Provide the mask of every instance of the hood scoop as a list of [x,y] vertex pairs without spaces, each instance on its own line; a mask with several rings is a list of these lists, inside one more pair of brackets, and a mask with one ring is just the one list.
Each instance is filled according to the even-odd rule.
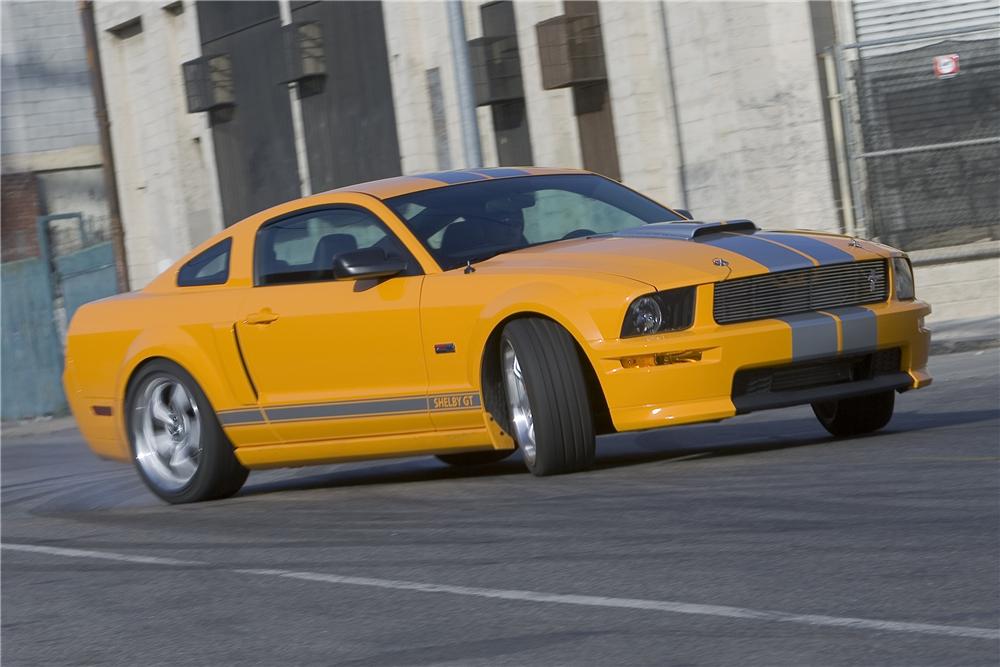
[[702,236],[724,232],[733,233],[751,234],[760,230],[751,220],[742,219],[727,221],[711,221],[707,222],[697,221],[655,223],[619,231],[614,236],[630,238],[660,238],[678,240],[693,240]]

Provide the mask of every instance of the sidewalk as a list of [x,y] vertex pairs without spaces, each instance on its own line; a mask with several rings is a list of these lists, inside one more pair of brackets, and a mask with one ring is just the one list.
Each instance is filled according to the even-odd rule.
[[[946,320],[939,322],[928,322],[927,326],[932,331],[931,355],[938,355],[979,350],[1000,346],[1000,315],[980,318]],[[72,417],[46,417],[18,422],[4,422],[0,431],[0,439],[16,441],[28,437],[35,437],[75,430],[76,426]]]
[[43,436],[66,432],[72,432],[76,430],[75,420],[70,416],[60,416],[58,417],[42,417],[35,419],[16,422],[3,422],[0,428],[0,442],[5,442],[9,440],[13,443],[25,438]]

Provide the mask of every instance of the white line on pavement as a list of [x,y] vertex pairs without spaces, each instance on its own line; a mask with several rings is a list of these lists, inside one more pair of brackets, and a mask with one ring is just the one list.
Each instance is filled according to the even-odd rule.
[[[1000,631],[994,629],[879,620],[794,613],[736,607],[667,601],[582,595],[548,593],[533,591],[496,589],[448,585],[273,569],[231,569],[234,573],[287,578],[335,584],[374,587],[378,588],[542,603],[645,610],[679,614],[696,615],[866,630],[901,632],[996,640],[1000,639]],[[179,566],[208,565],[203,562],[36,545],[3,543],[4,549],[80,558],[94,558],[148,564]]]
[[0,547],[10,550],[26,552],[41,553],[59,556],[82,558],[89,558],[158,565],[181,566],[208,565],[207,563],[166,558],[125,554],[109,552],[23,544],[3,543]]

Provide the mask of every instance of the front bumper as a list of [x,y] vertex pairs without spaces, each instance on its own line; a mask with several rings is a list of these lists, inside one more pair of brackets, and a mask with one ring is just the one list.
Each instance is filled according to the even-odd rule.
[[[590,342],[588,354],[598,375],[615,430],[626,431],[718,420],[752,411],[890,390],[918,389],[932,382],[926,370],[930,334],[922,325],[931,308],[921,301],[893,302],[727,325],[716,325],[713,320],[684,331],[631,339],[620,339]],[[734,381],[742,370],[771,368],[808,367],[810,363],[868,356],[896,348],[899,352],[897,368],[802,389],[751,397],[734,396]]]

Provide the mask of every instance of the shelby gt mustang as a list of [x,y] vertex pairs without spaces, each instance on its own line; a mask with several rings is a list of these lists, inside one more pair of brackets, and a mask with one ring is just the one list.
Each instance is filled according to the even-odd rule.
[[930,308],[915,298],[911,267],[905,254],[881,244],[831,234],[763,231],[750,221],[698,222],[596,174],[573,170],[494,168],[399,177],[352,186],[283,204],[248,218],[205,242],[141,290],[80,307],[69,328],[64,384],[81,431],[97,455],[133,462],[150,490],[171,503],[231,496],[253,469],[429,453],[457,466],[496,461],[519,449],[530,472],[545,475],[583,470],[594,461],[596,434],[718,420],[757,410],[809,403],[824,428],[838,436],[876,431],[890,421],[895,393],[926,386],[929,336],[922,323]]

